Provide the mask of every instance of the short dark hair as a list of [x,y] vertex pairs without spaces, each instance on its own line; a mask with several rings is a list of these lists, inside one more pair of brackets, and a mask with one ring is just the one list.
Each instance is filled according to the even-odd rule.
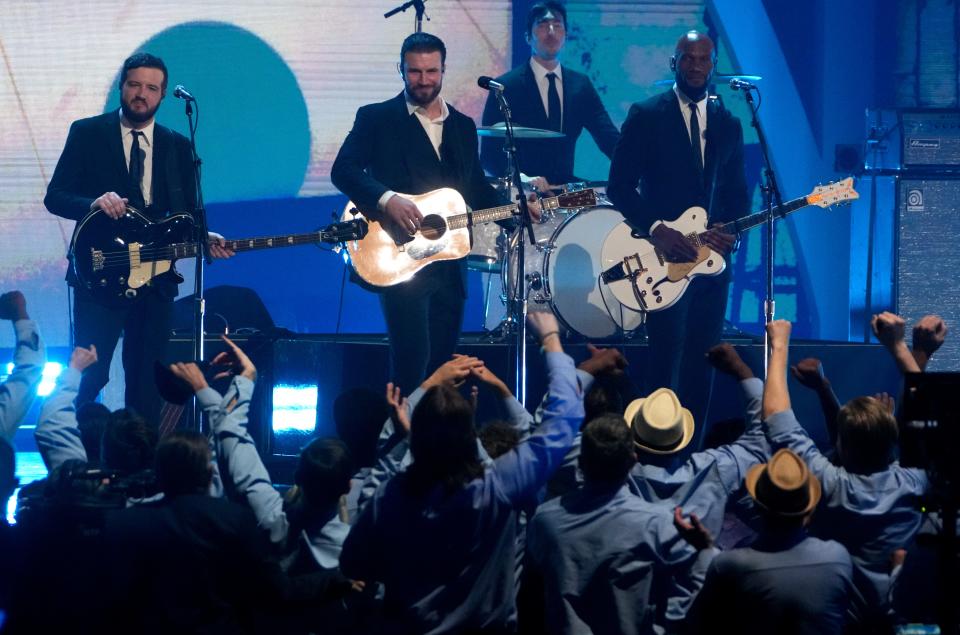
[[378,392],[365,388],[359,387],[346,390],[335,399],[333,406],[333,417],[338,437],[345,442],[350,451],[356,468],[371,466],[375,463],[378,437],[389,414],[389,407],[382,391]]
[[622,416],[603,415],[587,423],[582,432],[581,449],[579,464],[585,479],[589,481],[611,484],[622,483],[636,462],[631,429],[626,423]]
[[837,416],[837,428],[840,454],[844,467],[851,472],[867,474],[885,470],[895,458],[898,439],[898,426],[895,418],[881,402],[871,397],[858,397],[851,400],[840,409]]
[[165,92],[167,85],[168,71],[162,59],[149,53],[143,52],[139,52],[132,55],[125,60],[121,72],[119,82],[119,87],[121,91],[125,82],[129,71],[138,68],[153,68],[161,70],[163,74],[162,88]]
[[211,456],[208,440],[204,436],[192,431],[176,431],[165,437],[157,446],[155,460],[155,471],[161,489],[166,496],[173,496],[204,493],[210,485],[212,475]]
[[102,435],[100,456],[103,466],[110,470],[132,473],[147,469],[151,466],[158,439],[157,429],[132,409],[125,408],[113,412],[107,419]]
[[307,503],[314,508],[322,508],[336,502],[342,494],[349,490],[350,482],[354,472],[354,467],[350,451],[342,440],[331,437],[316,438],[302,450],[294,479],[301,490]]
[[435,485],[442,484],[451,492],[483,474],[483,467],[478,458],[472,406],[456,389],[444,384],[428,389],[414,410],[411,421],[410,447],[414,462],[407,471],[416,490],[424,492]]
[[532,35],[532,30],[535,24],[548,13],[552,13],[562,18],[565,29],[567,25],[567,13],[563,4],[554,0],[547,0],[535,3],[528,12],[526,20],[526,35]]
[[593,384],[584,397],[584,424],[602,415],[616,413],[621,415],[624,411],[624,402],[619,388],[617,379],[609,374],[601,374],[595,378]]
[[400,53],[400,65],[401,71],[404,67],[405,55],[407,52],[428,53],[439,51],[441,56],[441,65],[445,65],[446,53],[446,48],[442,40],[438,36],[423,32],[419,32],[407,36],[402,45]]

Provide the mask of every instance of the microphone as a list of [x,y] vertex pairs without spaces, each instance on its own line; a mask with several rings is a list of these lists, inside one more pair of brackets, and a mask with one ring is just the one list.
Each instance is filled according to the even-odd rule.
[[488,76],[482,76],[478,78],[477,84],[482,88],[498,92],[504,92],[505,86],[501,83],[496,81],[492,78]]
[[175,98],[182,99],[186,101],[196,101],[193,95],[188,91],[187,91],[183,85],[177,85],[174,90],[173,94]]
[[733,91],[742,90],[746,91],[756,89],[756,85],[744,80],[737,78],[731,78],[729,81],[729,86]]

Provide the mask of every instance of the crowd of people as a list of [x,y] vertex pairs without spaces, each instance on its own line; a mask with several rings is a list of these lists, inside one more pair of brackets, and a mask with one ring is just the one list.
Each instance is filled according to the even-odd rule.
[[[4,632],[511,633],[700,633],[720,623],[741,632],[864,633],[891,631],[897,622],[932,618],[897,600],[899,579],[924,519],[920,504],[931,485],[925,470],[899,466],[894,399],[885,394],[855,397],[841,407],[817,359],[789,365],[790,322],[776,321],[767,326],[771,347],[767,381],[760,381],[729,344],[716,345],[706,355],[713,368],[737,380],[744,407],[742,426],[705,447],[691,447],[697,422],[669,388],[642,395],[632,381],[621,351],[591,346],[579,366],[564,350],[554,315],[536,312],[529,316],[547,371],[546,395],[533,415],[479,358],[456,354],[407,396],[391,383],[379,400],[351,391],[337,401],[339,437],[316,438],[302,450],[292,489],[277,490],[247,429],[257,370],[234,342],[212,362],[219,374],[212,378],[193,363],[175,363],[169,370],[195,393],[206,417],[208,435],[181,429],[160,435],[156,424],[127,409],[112,412],[91,403],[75,409],[82,373],[98,360],[95,347],[78,347],[41,408],[34,436],[50,475],[19,492],[16,525],[0,525],[0,600]],[[5,502],[15,491],[13,437],[30,409],[45,360],[44,344],[21,293],[0,295],[0,318],[11,321],[16,335],[15,367],[0,390],[0,497]],[[903,372],[920,372],[947,335],[943,320],[929,315],[914,325],[911,351],[903,318],[887,312],[873,317],[873,330]],[[787,373],[819,394],[834,447],[818,449],[792,411]],[[490,389],[502,404],[503,420],[476,422],[476,387]]]

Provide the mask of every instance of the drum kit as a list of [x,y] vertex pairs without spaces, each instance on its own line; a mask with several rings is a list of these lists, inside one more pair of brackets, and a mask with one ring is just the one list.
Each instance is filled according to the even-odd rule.
[[[544,212],[540,220],[533,225],[535,244],[531,244],[518,228],[510,231],[495,224],[474,227],[472,248],[468,258],[468,268],[482,273],[485,280],[485,327],[495,333],[506,319],[507,298],[516,297],[518,251],[524,249],[524,269],[522,278],[529,310],[551,310],[569,333],[593,340],[633,334],[644,322],[644,314],[622,306],[599,280],[601,272],[601,248],[608,233],[623,220],[622,214],[611,205],[605,194],[606,182],[575,182],[550,187],[565,192],[593,189],[597,199],[596,207],[564,208]],[[543,139],[564,136],[556,131],[514,126],[514,137]],[[490,179],[495,188],[504,193],[511,191],[511,198],[517,197],[508,177]],[[503,137],[503,126],[478,127],[478,136]],[[499,305],[491,300],[500,299]]]

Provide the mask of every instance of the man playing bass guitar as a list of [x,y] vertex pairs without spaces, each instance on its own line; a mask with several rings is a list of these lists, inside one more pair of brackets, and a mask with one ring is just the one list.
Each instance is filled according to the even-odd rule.
[[[172,213],[193,211],[196,204],[196,191],[189,140],[155,122],[155,114],[167,91],[167,68],[161,59],[147,53],[137,53],[125,60],[119,79],[121,109],[74,122],[43,201],[52,214],[78,221],[97,208],[115,220],[126,214],[128,205],[156,221]],[[172,322],[173,299],[177,293],[177,282],[164,275],[139,291],[135,298],[108,303],[96,299],[78,285],[71,269],[66,278],[74,289],[73,338],[75,346],[95,346],[100,360],[83,373],[76,406],[94,400],[108,380],[110,362],[121,332],[124,336],[123,357],[126,405],[154,422],[159,413],[160,399],[153,381],[153,361],[163,360]],[[220,259],[233,254],[222,246],[222,237],[211,233],[211,254]]]
[[[741,217],[749,208],[743,161],[743,135],[740,122],[706,95],[717,58],[713,41],[705,35],[692,30],[681,37],[670,63],[676,79],[673,88],[644,102],[633,105],[624,124],[612,159],[607,194],[639,234],[648,236],[667,261],[686,262],[695,260],[698,252],[682,234],[660,222],[674,220],[691,206],[706,208],[712,225]],[[731,270],[728,266],[722,275],[697,277],[674,307],[646,314],[649,352],[646,374],[646,391],[666,386],[676,390],[700,423],[709,397],[709,368],[703,355],[719,340],[722,332]],[[735,243],[735,237],[713,229],[701,237],[708,246],[726,258]]]

